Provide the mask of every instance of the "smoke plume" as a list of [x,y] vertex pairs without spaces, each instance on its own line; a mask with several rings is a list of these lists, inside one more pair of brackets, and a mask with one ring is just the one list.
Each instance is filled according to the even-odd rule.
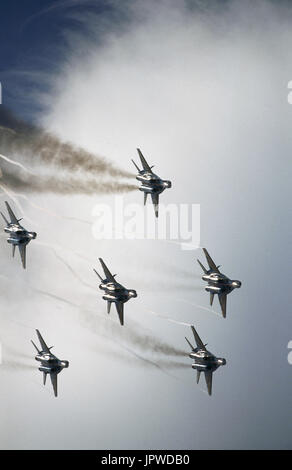
[[126,192],[137,189],[135,185],[127,183],[120,183],[119,178],[132,178],[133,174],[117,168],[103,157],[91,153],[68,142],[61,141],[58,137],[47,132],[41,128],[20,120],[2,106],[0,112],[0,153],[3,161],[1,167],[2,181],[15,189],[31,192],[40,192],[64,194],[101,194]]

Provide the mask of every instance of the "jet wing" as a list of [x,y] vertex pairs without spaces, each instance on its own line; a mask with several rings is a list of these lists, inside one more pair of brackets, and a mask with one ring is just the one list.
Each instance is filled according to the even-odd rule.
[[57,374],[55,373],[50,373],[50,376],[54,392],[55,397],[57,397],[58,392],[57,387]]
[[114,277],[109,270],[102,259],[100,257],[99,260],[101,264],[105,275],[107,280],[114,282],[116,282]]
[[152,200],[154,206],[155,216],[158,217],[159,200],[159,195],[155,193],[153,194],[151,194]]
[[206,350],[206,348],[204,344],[200,338],[194,327],[195,326],[191,326],[192,331],[198,348],[201,349]]
[[225,293],[219,293],[218,295],[223,317],[226,318],[226,310],[227,298],[227,294]]
[[209,267],[212,271],[214,271],[218,273],[220,273],[219,269],[218,268],[210,256],[207,250],[205,249],[207,248],[203,248],[204,253],[206,257]]
[[140,149],[137,149],[141,162],[142,165],[145,172],[146,171],[152,173],[152,169],[151,168],[148,164],[142,153]]
[[40,330],[36,330],[39,341],[41,345],[42,351],[43,352],[50,353],[50,349],[45,342],[39,331]]
[[212,378],[213,372],[210,370],[206,371],[204,371],[206,383],[209,395],[212,395]]
[[[22,244],[18,245],[19,250],[22,263],[24,270],[26,267],[26,245],[28,244]],[[13,255],[14,257],[14,252]]]
[[188,339],[188,338],[185,337],[186,340],[192,351],[194,351],[195,348],[194,348]]
[[124,304],[120,302],[116,302],[116,307],[120,322],[120,323],[123,327],[124,323]]
[[18,220],[12,210],[10,206],[6,200],[5,202],[10,218],[12,224],[18,224]]

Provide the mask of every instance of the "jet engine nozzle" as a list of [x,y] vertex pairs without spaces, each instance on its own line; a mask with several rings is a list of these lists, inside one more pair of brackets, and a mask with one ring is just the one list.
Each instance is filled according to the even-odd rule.
[[137,293],[136,290],[129,290],[129,296],[135,298],[137,297]]
[[220,288],[215,286],[211,286],[207,285],[205,288],[205,291],[212,293],[217,294],[221,292],[221,289]]
[[30,232],[30,236],[32,239],[36,239],[37,235],[37,233],[35,232]]
[[164,186],[167,188],[171,188],[172,186],[172,185],[171,181],[164,181]]

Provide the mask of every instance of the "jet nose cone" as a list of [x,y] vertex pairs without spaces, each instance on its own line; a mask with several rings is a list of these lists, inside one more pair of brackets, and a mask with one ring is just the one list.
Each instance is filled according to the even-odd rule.
[[31,232],[31,237],[32,239],[36,239],[37,235],[37,233],[35,232]]
[[171,188],[172,186],[172,185],[171,181],[166,181],[166,186],[167,188]]
[[226,359],[222,358],[220,359],[219,360],[219,364],[222,365],[226,365]]
[[67,361],[62,361],[62,365],[64,368],[68,368],[69,366],[69,361],[65,360]]
[[130,290],[129,293],[131,297],[136,298],[137,296],[137,292],[134,290]]
[[242,284],[241,281],[237,281],[239,280],[235,281],[236,287],[240,288]]

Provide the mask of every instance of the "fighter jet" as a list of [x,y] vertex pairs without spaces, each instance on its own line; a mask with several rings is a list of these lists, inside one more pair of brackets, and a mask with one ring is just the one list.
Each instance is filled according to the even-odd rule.
[[137,293],[135,290],[126,288],[117,282],[115,279],[116,274],[112,275],[102,259],[100,257],[99,259],[105,275],[105,279],[104,280],[94,268],[94,270],[97,275],[101,281],[99,288],[105,292],[102,298],[107,301],[107,311],[109,315],[112,303],[115,303],[116,309],[119,317],[120,323],[123,327],[124,323],[124,303],[128,301],[131,298],[137,297]]
[[4,232],[8,233],[9,237],[6,241],[12,245],[12,255],[14,258],[15,250],[16,246],[18,246],[21,258],[22,263],[24,270],[26,267],[26,246],[31,240],[36,238],[37,234],[36,232],[29,232],[18,223],[23,219],[17,219],[7,201],[5,201],[6,206],[10,217],[10,223],[7,219],[3,213],[1,212],[2,217],[7,225],[4,229]]
[[57,397],[57,376],[63,369],[69,367],[69,362],[66,360],[60,360],[54,355],[49,351],[53,348],[47,346],[39,331],[40,330],[36,330],[39,341],[41,345],[41,350],[39,350],[35,343],[31,340],[32,343],[37,351],[37,355],[34,357],[37,361],[41,362],[41,366],[39,368],[40,371],[43,372],[43,380],[44,386],[46,383],[46,378],[48,373],[50,376],[54,392],[55,397]]
[[212,392],[212,375],[215,370],[222,365],[226,365],[226,360],[223,358],[218,358],[206,349],[207,344],[203,344],[203,343],[193,325],[191,328],[194,336],[197,347],[195,349],[187,338],[185,338],[191,349],[191,354],[190,352],[189,357],[195,361],[192,365],[192,368],[197,370],[197,383],[199,383],[200,375],[204,371],[206,383],[209,395],[211,396]]
[[132,161],[138,172],[138,174],[136,177],[137,180],[142,183],[141,187],[138,189],[144,193],[144,206],[146,203],[148,194],[150,194],[154,205],[155,216],[158,217],[159,195],[167,188],[171,188],[171,181],[163,180],[152,171],[153,166],[150,167],[146,161],[140,149],[137,149],[141,162],[143,168],[141,171],[133,159]]
[[205,281],[209,284],[205,287],[205,291],[210,292],[210,304],[212,307],[214,296],[214,294],[218,294],[218,296],[222,312],[223,317],[226,318],[226,311],[227,295],[236,288],[240,288],[242,283],[238,280],[232,280],[218,270],[220,266],[216,266],[214,262],[205,248],[203,248],[207,261],[209,268],[209,270],[206,269],[199,260],[197,260],[202,269],[204,273],[201,279]]

